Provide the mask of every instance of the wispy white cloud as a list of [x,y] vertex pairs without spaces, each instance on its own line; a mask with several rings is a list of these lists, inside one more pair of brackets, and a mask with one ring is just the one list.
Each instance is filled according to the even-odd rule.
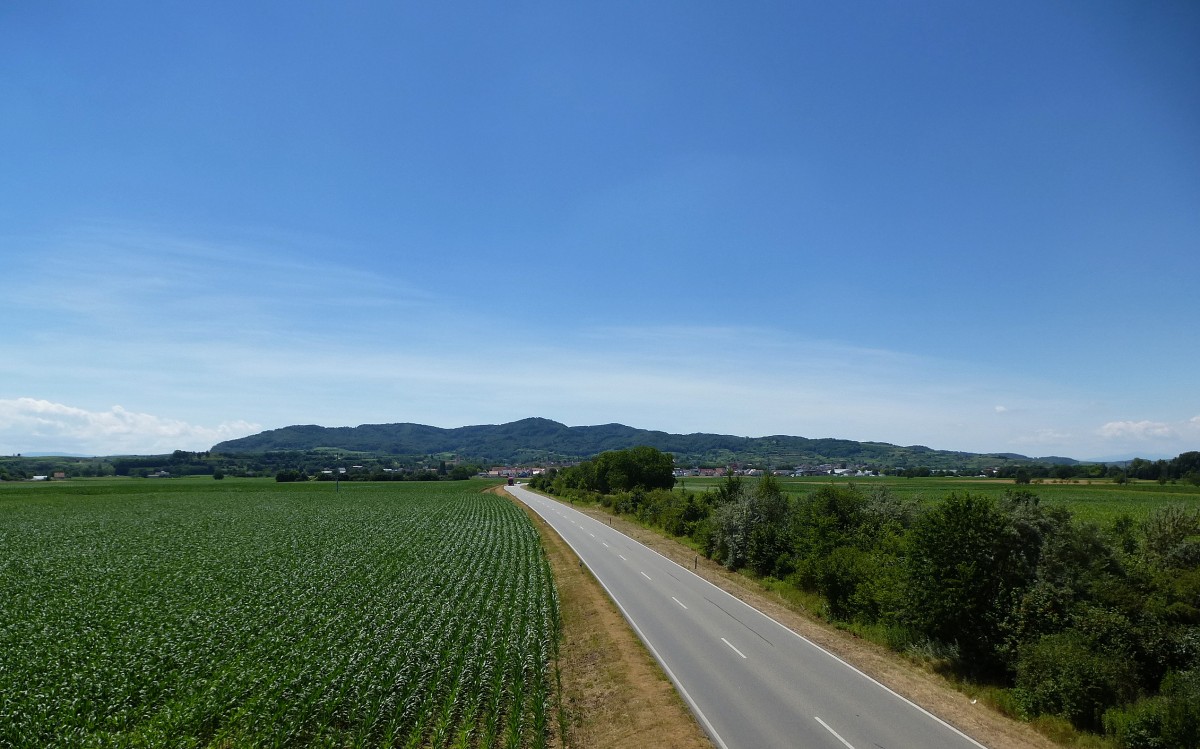
[[[675,432],[711,431],[750,436],[780,434],[872,440],[980,451],[1012,449],[1011,435],[980,423],[995,402],[1020,402],[1023,409],[1035,400],[1014,396],[1012,384],[950,362],[799,337],[762,329],[676,327],[639,329],[594,328],[562,340],[540,336],[535,327],[477,340],[396,338],[365,346],[361,340],[303,342],[283,332],[252,341],[170,336],[152,347],[139,340],[72,334],[31,357],[0,362],[0,373],[22,389],[61,403],[121,402],[151,413],[169,412],[194,424],[210,419],[258,422],[272,428],[299,422],[333,426],[410,420],[448,427],[543,416],[574,424],[620,423]],[[196,450],[227,437],[198,431]],[[102,454],[123,450],[130,440],[93,448]],[[159,445],[158,427],[149,423],[145,445]]]
[[331,261],[337,248],[314,248],[315,240],[286,236],[246,239],[203,239],[119,226],[97,226],[28,243],[10,272],[11,290],[0,307],[15,317],[41,324],[70,326],[73,330],[108,331],[130,337],[206,336],[211,337],[263,336],[286,328],[314,336],[340,332],[343,336],[434,303],[431,294],[390,268],[361,267],[349,259]]
[[893,442],[962,450],[1054,453],[1076,457],[1134,449],[1149,439],[1164,452],[1200,432],[1200,415],[1186,423],[1105,421],[1079,393],[1053,382],[1033,381],[981,364],[804,335],[794,330],[743,325],[572,326],[520,317],[521,294],[538,292],[512,287],[484,300],[439,298],[385,269],[326,263],[303,238],[271,237],[245,241],[199,240],[101,227],[60,241],[46,240],[16,263],[14,293],[0,299],[0,309],[16,340],[0,363],[5,408],[0,413],[0,450],[32,451],[31,437],[49,449],[104,453],[204,448],[263,423],[272,428],[297,423],[339,425],[409,420],[449,427],[542,415],[572,424],[619,422],[668,431],[711,431],[753,436],[779,433]]
[[1147,420],[1139,421],[1113,421],[1104,424],[1097,430],[1101,437],[1108,439],[1131,439],[1143,441],[1147,440],[1172,439],[1179,436],[1177,428],[1171,424]]
[[10,453],[58,450],[75,453],[95,454],[150,453],[168,452],[177,449],[203,450],[220,441],[255,433],[261,429],[260,425],[242,421],[225,422],[214,426],[203,426],[150,414],[129,411],[117,404],[107,411],[96,412],[60,403],[26,397],[0,400],[0,452]]

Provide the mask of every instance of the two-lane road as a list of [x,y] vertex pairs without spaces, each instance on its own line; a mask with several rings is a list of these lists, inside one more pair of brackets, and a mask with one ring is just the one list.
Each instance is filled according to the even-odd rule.
[[564,539],[599,580],[670,677],[717,745],[729,749],[765,749],[792,747],[811,749],[981,749],[982,745],[762,613],[668,559],[597,520],[555,501],[518,486],[507,490],[541,515]]

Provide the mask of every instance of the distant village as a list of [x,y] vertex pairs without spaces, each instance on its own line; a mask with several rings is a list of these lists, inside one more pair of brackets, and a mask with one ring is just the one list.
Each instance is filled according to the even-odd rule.
[[[869,470],[864,466],[848,467],[831,464],[824,464],[815,466],[802,466],[792,469],[769,471],[772,475],[782,477],[795,477],[830,476],[851,478],[877,476],[881,474],[877,471]],[[731,472],[736,476],[758,477],[769,472],[765,470],[756,468],[745,468],[735,464],[721,468],[677,468],[673,471],[675,478],[704,477],[722,477]],[[539,475],[550,469],[548,467],[496,466],[481,474],[490,478],[531,478]],[[564,464],[556,467],[566,467],[573,464]]]

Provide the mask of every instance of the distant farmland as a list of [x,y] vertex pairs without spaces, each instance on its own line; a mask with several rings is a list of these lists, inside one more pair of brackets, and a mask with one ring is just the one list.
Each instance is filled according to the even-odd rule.
[[[784,491],[793,496],[805,495],[823,485],[833,483],[840,486],[851,484],[868,491],[876,487],[883,487],[900,497],[911,497],[923,502],[939,501],[952,493],[969,493],[998,497],[1009,491],[1020,489],[1036,494],[1045,506],[1064,506],[1082,520],[1106,524],[1126,513],[1135,520],[1145,519],[1155,508],[1173,504],[1181,504],[1192,507],[1200,505],[1200,486],[1184,482],[1160,484],[1152,481],[1132,481],[1123,485],[1102,479],[1092,480],[1082,479],[1066,481],[1049,480],[1018,486],[1010,480],[947,477],[919,478],[879,477],[853,478],[835,478],[827,477],[779,478]],[[717,486],[723,479],[691,477],[677,482],[675,489],[702,492]]]
[[558,633],[557,601],[537,534],[523,513],[507,501],[463,484],[358,484],[335,493],[333,485],[206,479],[159,482],[105,481],[0,486],[0,747],[367,746],[544,746],[552,731],[552,673]]

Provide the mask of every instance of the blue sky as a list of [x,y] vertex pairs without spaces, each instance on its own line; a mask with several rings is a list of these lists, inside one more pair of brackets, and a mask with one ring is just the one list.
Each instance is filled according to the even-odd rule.
[[220,440],[296,423],[343,425],[408,421],[450,427],[542,416],[573,425],[617,422],[665,431],[851,438],[954,449],[1079,457],[1166,456],[1200,448],[1200,301],[1200,4],[1088,2],[649,3],[6,3],[0,10],[0,313],[5,339],[0,365],[0,454],[56,450],[94,454],[204,449]]

